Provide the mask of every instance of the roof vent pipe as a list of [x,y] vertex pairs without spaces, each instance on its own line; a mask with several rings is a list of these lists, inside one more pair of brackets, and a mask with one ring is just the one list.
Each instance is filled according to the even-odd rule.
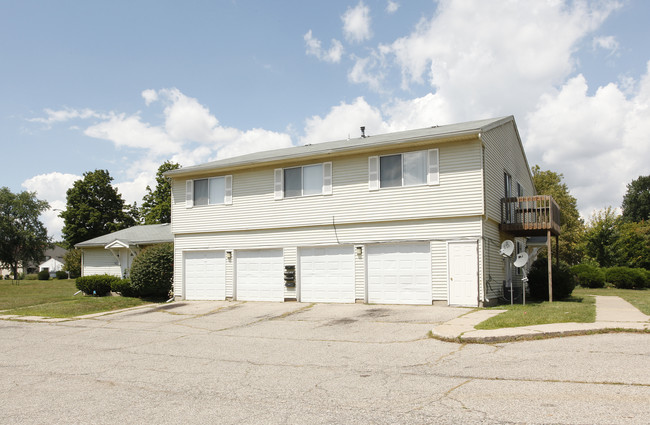
[[361,132],[361,137],[364,138],[366,137],[365,132],[365,126],[361,126],[360,128]]

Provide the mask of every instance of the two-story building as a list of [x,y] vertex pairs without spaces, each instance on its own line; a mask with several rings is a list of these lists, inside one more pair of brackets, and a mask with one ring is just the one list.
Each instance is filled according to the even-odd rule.
[[172,180],[172,230],[175,248],[174,295],[185,299],[284,301],[290,299],[307,302],[426,304],[439,300],[452,305],[474,306],[492,302],[501,294],[507,270],[499,251],[502,240],[515,237],[500,230],[503,198],[535,195],[533,181],[513,116],[254,153],[166,172]]

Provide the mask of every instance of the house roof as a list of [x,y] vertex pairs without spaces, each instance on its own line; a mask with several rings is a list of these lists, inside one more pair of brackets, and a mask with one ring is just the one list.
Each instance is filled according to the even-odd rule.
[[210,171],[283,161],[285,160],[325,155],[384,147],[402,143],[465,137],[479,134],[514,120],[513,116],[480,120],[441,126],[437,126],[405,131],[334,141],[259,152],[210,162],[198,165],[167,171],[164,175],[168,177],[177,177],[203,173]]
[[170,225],[167,222],[166,224],[144,225],[136,226],[121,230],[78,243],[74,246],[78,248],[97,247],[105,247],[113,242],[118,241],[128,246],[145,245],[168,242],[173,242],[173,238]]

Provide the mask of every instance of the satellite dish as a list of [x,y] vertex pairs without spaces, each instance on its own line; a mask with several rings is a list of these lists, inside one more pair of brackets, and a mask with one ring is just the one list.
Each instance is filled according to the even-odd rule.
[[517,253],[516,259],[514,263],[514,266],[519,268],[524,266],[527,264],[528,260],[528,255],[526,252],[522,252],[518,254]]
[[510,240],[505,240],[501,245],[501,247],[500,254],[506,257],[510,257],[511,256],[513,252],[515,247],[514,243]]

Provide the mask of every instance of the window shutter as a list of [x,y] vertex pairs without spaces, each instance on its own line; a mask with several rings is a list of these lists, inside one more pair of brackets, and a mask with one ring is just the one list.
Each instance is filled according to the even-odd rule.
[[368,167],[369,173],[368,182],[370,191],[374,191],[379,190],[379,156],[372,156],[368,158]]
[[187,180],[186,183],[186,208],[192,208],[193,206],[193,180]]
[[284,194],[283,193],[283,170],[284,169],[280,168],[274,170],[274,197],[276,200],[281,199],[283,199]]
[[324,162],[323,165],[323,195],[331,195],[333,190],[332,185],[333,185],[332,180],[332,162]]
[[233,200],[232,199],[232,175],[226,175],[224,179],[225,193],[224,200],[224,204],[227,205],[232,205]]
[[427,180],[429,185],[440,185],[439,174],[439,149],[429,149],[428,152],[428,178]]

